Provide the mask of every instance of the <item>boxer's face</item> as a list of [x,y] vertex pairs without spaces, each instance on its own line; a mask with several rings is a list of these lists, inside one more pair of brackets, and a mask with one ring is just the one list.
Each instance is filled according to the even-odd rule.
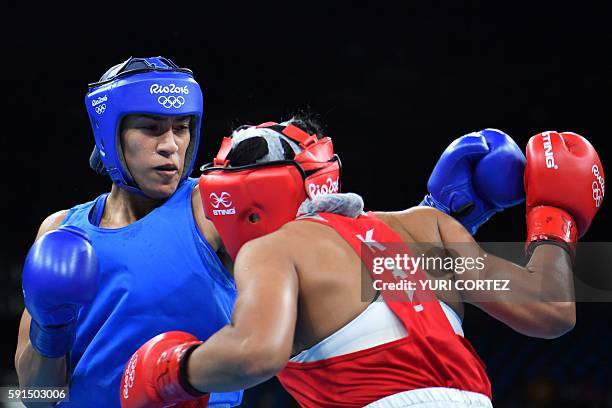
[[126,163],[130,172],[140,189],[149,197],[157,199],[166,199],[175,192],[181,177],[184,165],[185,154],[190,142],[190,116],[167,117],[143,115],[129,115],[122,121],[121,142]]

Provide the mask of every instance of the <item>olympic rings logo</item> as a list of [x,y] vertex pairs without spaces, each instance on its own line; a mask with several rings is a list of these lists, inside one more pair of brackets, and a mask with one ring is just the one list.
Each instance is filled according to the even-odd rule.
[[157,100],[160,105],[167,109],[171,108],[175,108],[177,109],[184,105],[186,101],[184,97],[180,96],[176,97],[177,96],[168,96],[160,95]]
[[595,206],[598,207],[601,205],[601,200],[602,202],[603,198],[602,192],[598,185],[599,184],[595,181],[594,180],[592,184],[593,198],[595,202]]
[[106,104],[102,104],[95,107],[95,112],[100,115],[104,113],[106,108]]
[[129,362],[128,361],[128,366],[124,374],[123,395],[123,399],[129,399],[129,389],[133,388],[135,377],[135,371],[136,365],[138,361],[138,355],[136,352],[131,358]]

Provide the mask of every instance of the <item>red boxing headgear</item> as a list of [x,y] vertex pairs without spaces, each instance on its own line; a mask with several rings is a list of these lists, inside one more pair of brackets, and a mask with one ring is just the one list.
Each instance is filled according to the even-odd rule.
[[317,135],[311,135],[291,123],[284,125],[273,122],[267,122],[253,128],[271,129],[291,140],[297,142],[302,150],[291,160],[274,161],[233,167],[227,158],[232,148],[232,139],[228,137],[224,138],[219,151],[212,164],[203,167],[199,183],[200,192],[206,217],[213,222],[223,241],[227,251],[234,260],[242,245],[251,240],[274,231],[295,218],[298,208],[306,198],[313,198],[320,194],[339,193],[340,163],[338,156],[334,154],[332,140],[326,136],[318,140]]

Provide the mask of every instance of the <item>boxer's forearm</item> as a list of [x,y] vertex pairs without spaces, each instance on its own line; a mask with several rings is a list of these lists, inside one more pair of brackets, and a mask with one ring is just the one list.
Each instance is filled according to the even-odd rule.
[[66,357],[54,358],[50,358],[44,357],[34,350],[34,349],[29,341],[21,353],[16,360],[16,369],[18,376],[20,387],[63,387],[67,385],[67,370]]
[[233,391],[254,386],[271,378],[284,367],[286,360],[282,360],[273,348],[269,347],[256,336],[243,335],[234,326],[227,326],[210,338],[190,355],[187,365],[187,375],[189,383],[199,391],[216,392]]
[[[536,248],[528,265],[523,267],[488,254],[485,270],[476,277],[468,274],[466,278],[507,281],[507,290],[475,291],[464,291],[462,294],[465,301],[475,305],[520,333],[533,337],[548,338],[558,337],[572,329],[575,323],[575,312],[573,278],[569,255],[562,248],[552,245],[542,245]],[[457,280],[466,279],[465,275],[458,275]]]
[[572,302],[529,302],[520,303],[512,302],[480,302],[475,305],[491,316],[504,323],[517,332],[526,336],[545,339],[552,339],[557,338],[572,330],[575,324],[575,304]]
[[67,385],[67,365],[65,356],[58,358],[48,358],[41,355],[34,349],[28,337],[30,332],[31,318],[28,312],[24,311],[20,324],[19,331],[18,346],[15,355],[15,365],[19,382],[22,387],[62,387]]

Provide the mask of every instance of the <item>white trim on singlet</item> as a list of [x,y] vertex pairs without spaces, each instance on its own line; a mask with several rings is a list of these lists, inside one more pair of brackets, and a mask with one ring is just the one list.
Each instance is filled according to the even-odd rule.
[[[371,303],[364,311],[342,328],[313,346],[290,359],[293,362],[302,363],[322,360],[366,349],[405,337],[407,332],[399,318],[392,312],[384,301],[379,300]],[[456,334],[464,336],[461,320],[454,310],[444,303],[440,302],[442,309]]]
[[478,393],[451,388],[439,387],[431,387],[406,391],[383,398],[366,406],[365,408],[464,408],[492,408],[491,400],[485,395]]
[[444,302],[440,301],[440,304],[445,314],[455,333],[463,337],[464,337],[464,332],[462,326],[462,320],[454,310]]

